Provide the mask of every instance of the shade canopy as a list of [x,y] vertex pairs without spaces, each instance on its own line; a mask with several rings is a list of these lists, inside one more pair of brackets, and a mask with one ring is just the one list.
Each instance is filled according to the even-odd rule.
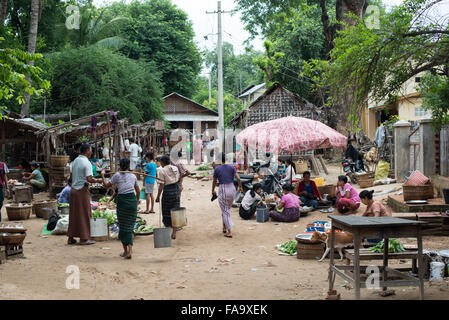
[[250,148],[261,150],[267,152],[278,153],[282,152],[291,153],[307,150],[319,149],[333,147],[343,147],[347,146],[347,138],[343,135],[321,122],[305,118],[290,116],[282,118],[263,122],[251,126],[245,129],[236,136],[236,142],[243,145],[247,145]]

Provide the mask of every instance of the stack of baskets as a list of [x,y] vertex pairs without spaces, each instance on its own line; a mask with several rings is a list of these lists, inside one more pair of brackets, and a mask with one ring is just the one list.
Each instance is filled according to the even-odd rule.
[[23,243],[26,236],[26,230],[22,225],[0,224],[0,246],[4,246],[4,250],[0,247],[0,263],[1,263],[8,259],[15,257],[23,257]]
[[37,217],[45,219],[49,219],[48,213],[43,209],[53,209],[53,213],[58,211],[58,207],[57,200],[47,200],[45,201],[35,201],[33,204],[33,212]]
[[374,172],[365,172],[367,173],[356,175],[356,176],[358,183],[361,188],[368,188],[373,186],[374,180]]
[[26,204],[18,203],[20,204],[12,203],[10,204],[5,205],[7,213],[8,219],[9,221],[18,220],[25,220],[30,218],[31,213],[32,209],[32,205],[30,204]]
[[71,157],[64,155],[51,155],[50,161],[51,163],[51,167],[49,170],[49,176],[50,192],[52,196],[54,196],[63,189],[70,175],[70,169],[67,165]]

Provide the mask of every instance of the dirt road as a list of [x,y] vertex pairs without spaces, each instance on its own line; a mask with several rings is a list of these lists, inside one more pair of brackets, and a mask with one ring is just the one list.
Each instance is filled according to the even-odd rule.
[[[328,285],[327,279],[328,259],[321,263],[315,260],[300,260],[295,257],[277,255],[275,245],[294,239],[295,235],[304,231],[306,224],[316,220],[326,220],[327,214],[316,211],[294,223],[257,223],[255,219],[248,221],[240,219],[236,208],[232,208],[232,218],[235,224],[232,239],[223,237],[220,212],[217,201],[210,202],[211,181],[198,181],[186,178],[181,202],[188,210],[188,226],[178,233],[170,248],[154,249],[152,236],[139,236],[135,238],[133,260],[120,259],[121,245],[119,240],[99,242],[92,246],[66,245],[66,236],[39,236],[46,221],[33,217],[23,223],[28,230],[24,245],[25,258],[10,260],[0,266],[0,299],[207,299],[324,299]],[[383,298],[369,290],[362,289],[362,299],[419,299],[418,288],[396,288],[396,296]],[[446,299],[449,295],[448,281],[424,285],[426,299]],[[66,289],[67,266],[76,265],[80,271],[80,289]],[[449,249],[449,239],[441,237],[425,237],[424,248],[430,250]],[[343,280],[337,278],[336,287],[344,299],[354,299],[354,290],[345,288]],[[333,183],[340,169],[332,167],[326,182]],[[151,224],[158,226],[158,215],[142,215]],[[2,209],[2,220],[7,221],[6,210]],[[375,186],[376,190],[387,189],[391,186]],[[363,205],[359,210],[360,215],[364,209]]]

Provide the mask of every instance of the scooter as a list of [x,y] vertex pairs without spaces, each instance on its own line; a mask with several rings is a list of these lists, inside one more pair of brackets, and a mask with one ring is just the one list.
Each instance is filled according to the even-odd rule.
[[264,193],[269,194],[275,193],[278,197],[282,197],[283,193],[282,188],[282,184],[277,173],[273,173],[273,172],[270,167],[270,163],[264,163],[266,164],[261,164],[253,166],[253,170],[257,173],[259,173],[263,167],[265,177],[261,183],[262,187]]
[[[358,170],[356,168],[356,163],[352,161],[349,159],[343,159],[342,164],[344,173],[350,178],[350,181],[354,184],[358,184],[357,175]],[[370,170],[364,160],[363,162],[363,170],[361,170],[367,172]]]
[[[239,174],[239,176],[242,186],[243,192],[237,192],[234,198],[234,203],[240,203],[247,191],[252,189],[253,185],[254,175],[249,175]],[[234,178],[233,182],[236,189],[237,190],[239,185],[237,179]]]

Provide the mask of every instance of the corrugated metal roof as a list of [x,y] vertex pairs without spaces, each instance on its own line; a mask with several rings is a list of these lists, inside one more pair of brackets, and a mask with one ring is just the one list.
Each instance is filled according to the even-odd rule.
[[260,83],[262,84],[257,85],[245,92],[241,95],[238,97],[241,98],[251,94],[264,87],[265,85],[265,83]]
[[199,115],[195,115],[175,114],[165,114],[164,117],[165,117],[167,121],[216,121],[220,120],[218,116]]

